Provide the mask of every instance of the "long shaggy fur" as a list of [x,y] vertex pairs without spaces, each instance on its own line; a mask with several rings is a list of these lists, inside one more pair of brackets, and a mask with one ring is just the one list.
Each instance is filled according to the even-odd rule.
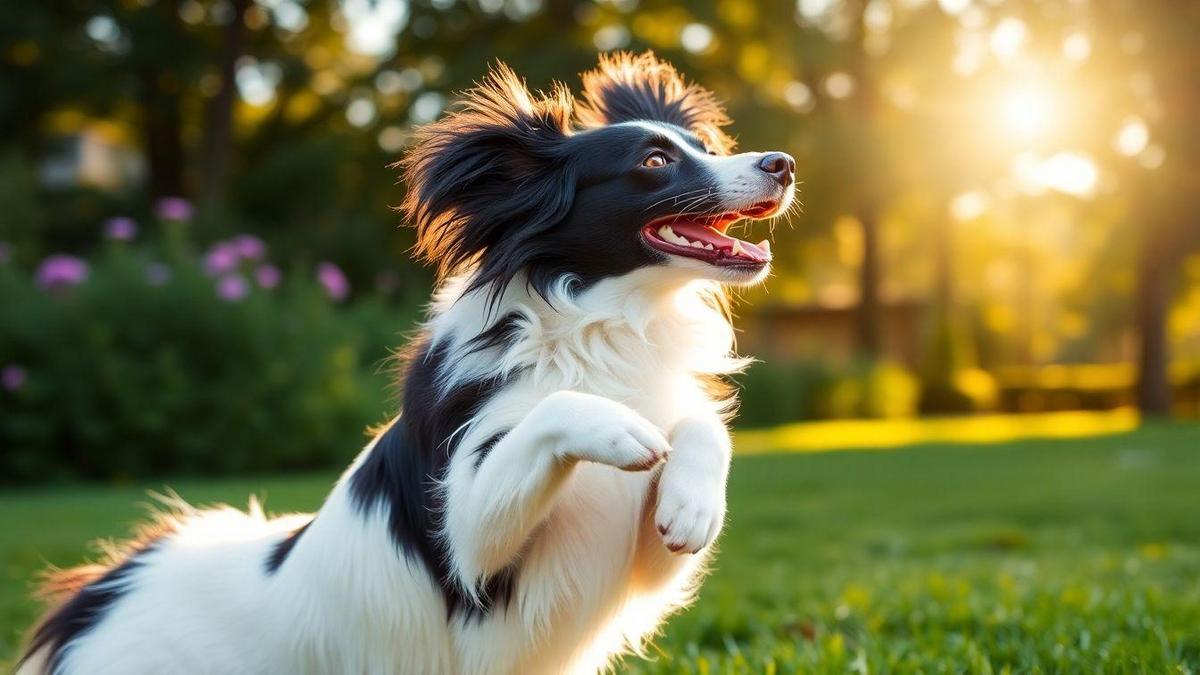
[[672,65],[657,58],[648,51],[638,55],[627,52],[616,52],[602,57],[598,68],[583,75],[583,101],[576,113],[580,124],[586,127],[596,127],[638,120],[652,120],[677,125],[697,135],[712,152],[723,155],[733,152],[735,141],[722,130],[731,122],[723,107],[711,91],[685,80]]
[[[472,285],[476,289],[497,281],[500,288],[529,263],[511,253],[529,248],[536,238],[557,223],[570,208],[572,191],[564,188],[575,181],[569,156],[561,151],[563,141],[571,134],[573,102],[569,90],[557,83],[549,94],[530,94],[521,78],[501,63],[479,85],[465,93],[458,109],[417,132],[413,151],[399,163],[408,192],[401,208],[409,223],[418,231],[416,254],[434,265],[441,278],[479,261]],[[492,254],[480,262],[480,256],[491,249]]]
[[450,114],[418,132],[415,147],[401,163],[408,189],[402,209],[417,231],[417,255],[438,268],[438,290],[403,363],[401,408],[347,469],[317,513],[267,518],[253,501],[249,514],[225,507],[201,511],[173,501],[173,509],[100,564],[57,573],[46,586],[60,602],[35,628],[19,667],[19,675],[478,673],[593,673],[628,651],[637,653],[666,616],[691,601],[724,520],[730,440],[725,424],[735,402],[723,379],[746,364],[736,355],[723,285],[755,283],[767,275],[767,262],[730,249],[649,239],[680,219],[764,212],[764,199],[783,209],[792,196],[781,153],[725,156],[733,144],[720,128],[728,122],[712,94],[684,81],[673,68],[648,54],[607,56],[585,76],[581,102],[557,83],[548,94],[532,94],[512,71],[500,64]]

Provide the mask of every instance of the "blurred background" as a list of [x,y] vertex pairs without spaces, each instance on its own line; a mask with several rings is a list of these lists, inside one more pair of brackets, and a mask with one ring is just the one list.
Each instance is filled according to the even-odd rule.
[[[125,505],[128,489],[162,477],[317,470],[319,478],[277,506],[315,507],[333,469],[344,465],[395,404],[385,360],[415,322],[430,291],[431,273],[406,259],[412,236],[392,209],[404,192],[394,169],[416,125],[433,120],[496,59],[507,62],[539,89],[558,79],[574,87],[600,51],[652,49],[726,101],[742,149],[787,151],[796,157],[802,212],[774,228],[775,277],[737,303],[741,350],[763,360],[744,374],[738,450],[747,454],[917,446],[855,471],[893,471],[910,495],[941,494],[950,513],[959,486],[964,507],[994,487],[996,513],[1024,513],[1014,485],[1092,483],[1097,493],[1041,505],[1075,525],[1103,515],[1149,527],[1109,531],[1120,570],[1125,549],[1160,560],[1182,550],[1178,579],[1200,569],[1178,479],[1199,479],[1200,341],[1200,4],[1167,0],[564,0],[67,0],[6,5],[0,37],[0,483],[9,483],[13,520],[63,518],[62,541],[13,548],[10,569],[23,578],[41,557],[74,561],[84,538],[120,529],[128,514],[96,507],[90,531],[81,512],[55,510],[81,493]],[[730,664],[759,628],[820,648],[808,666],[853,660],[868,640],[850,630],[825,630],[870,605],[869,586],[800,592],[800,605],[828,590],[829,606],[765,620],[755,608],[742,628],[718,629],[739,611],[703,603],[688,653]],[[790,502],[766,522],[818,508],[826,522],[852,512],[845,548],[825,553],[842,565],[859,550],[893,552],[901,524],[871,520],[879,503],[841,511],[834,497]],[[1042,535],[990,520],[962,531],[1001,550],[1024,547]],[[1143,664],[1197,668],[1200,638],[1177,640],[1162,621],[1165,648]],[[920,454],[921,446],[1006,444],[967,459]],[[198,483],[197,493],[237,501],[258,482]],[[804,464],[782,494],[827,469],[831,496],[846,477],[826,465]],[[1105,438],[1111,457],[1084,441],[1060,457],[1043,437]],[[766,550],[745,559],[802,565],[767,536]],[[970,482],[1001,467],[1018,466],[1007,483],[986,487]],[[1194,582],[1178,589],[1156,576],[1160,594],[1197,598]],[[947,483],[902,482],[918,464]],[[1059,641],[1033,648],[1034,665],[1051,663]],[[786,465],[744,463],[766,480]],[[83,478],[109,487],[30,488],[37,484],[78,486]],[[25,618],[31,610],[15,599],[11,616]],[[978,584],[999,583],[988,566]],[[766,508],[760,494],[742,509]],[[1110,644],[1105,659],[1129,655]]]
[[433,119],[494,60],[506,60],[535,87],[576,80],[602,50],[652,48],[727,101],[742,148],[787,150],[797,158],[803,212],[775,230],[776,276],[738,305],[742,350],[765,361],[746,374],[742,425],[759,426],[800,419],[1137,407],[1147,414],[1196,416],[1200,408],[1200,139],[1192,127],[1200,115],[1200,11],[1192,3],[960,0],[609,2],[330,0],[131,0],[124,2],[22,3],[5,11],[0,89],[0,264],[5,457],[0,475],[20,481],[60,473],[93,477],[320,465],[351,456],[363,427],[388,409],[386,378],[371,377],[427,300],[431,274],[406,259],[412,236],[392,209],[404,192],[389,164],[403,154],[413,126]]

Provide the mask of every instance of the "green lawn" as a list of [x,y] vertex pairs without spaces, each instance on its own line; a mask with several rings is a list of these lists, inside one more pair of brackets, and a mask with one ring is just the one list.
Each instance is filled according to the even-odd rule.
[[[731,482],[731,515],[716,566],[695,607],[673,620],[651,650],[652,661],[626,660],[629,672],[1048,672],[1192,673],[1200,669],[1200,425],[1152,425],[1135,432],[1097,438],[1047,441],[1028,440],[992,445],[916,445],[885,452],[840,452],[747,456],[736,461]],[[162,488],[161,482],[147,486],[58,488],[0,494],[0,561],[6,581],[0,589],[0,663],[9,658],[21,633],[39,610],[26,599],[30,579],[44,563],[72,564],[86,555],[85,540],[123,535],[143,511],[145,487]],[[192,503],[227,501],[242,504],[250,491],[264,496],[269,511],[308,510],[316,507],[335,474],[174,482],[170,485]]]

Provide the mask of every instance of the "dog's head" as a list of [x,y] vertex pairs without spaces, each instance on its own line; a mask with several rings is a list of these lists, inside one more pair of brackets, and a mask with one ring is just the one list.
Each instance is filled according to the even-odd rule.
[[729,226],[742,218],[763,219],[783,212],[792,201],[795,165],[791,157],[781,152],[731,154],[734,142],[720,129],[730,121],[711,92],[684,81],[673,67],[648,53],[636,56],[624,53],[602,57],[598,68],[583,75],[583,96],[578,102],[564,86],[556,84],[549,93],[531,94],[511,69],[499,64],[480,85],[468,92],[457,110],[417,131],[415,146],[402,163],[408,190],[402,209],[417,229],[417,252],[445,274],[474,263],[476,288],[498,282],[501,287],[522,271],[539,293],[566,277],[586,286],[602,279],[650,267],[681,278],[705,278],[733,284],[750,284],[766,277],[772,255],[766,239],[757,245],[728,235]]

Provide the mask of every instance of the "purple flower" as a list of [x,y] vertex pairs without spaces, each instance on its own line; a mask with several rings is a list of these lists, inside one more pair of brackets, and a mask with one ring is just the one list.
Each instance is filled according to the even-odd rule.
[[241,234],[236,236],[230,241],[230,245],[235,249],[239,256],[245,259],[257,261],[261,259],[266,253],[266,247],[263,241],[259,238],[253,235],[247,234]]
[[336,264],[329,262],[322,262],[317,265],[317,278],[329,297],[335,301],[342,301],[349,295],[350,289],[349,283],[344,273]]
[[164,263],[154,262],[147,265],[145,271],[145,276],[147,283],[153,286],[160,287],[168,283],[171,277],[171,268]]
[[137,224],[132,218],[121,216],[108,219],[104,224],[104,236],[108,239],[118,241],[131,241],[136,237],[138,230]]
[[207,252],[204,259],[204,270],[211,276],[217,276],[231,272],[237,267],[239,261],[237,249],[229,242],[217,242]]
[[10,262],[12,257],[12,247],[10,243],[5,241],[0,241],[0,264],[6,264]]
[[259,266],[255,271],[255,279],[259,286],[265,289],[273,289],[281,282],[281,272],[274,264],[267,263]]
[[162,220],[181,221],[188,221],[192,218],[194,210],[192,204],[186,199],[179,197],[165,197],[158,200],[155,206],[156,215]]
[[220,278],[217,283],[217,295],[223,300],[229,302],[236,302],[245,298],[249,292],[249,285],[244,277],[238,274],[229,274]]
[[43,259],[36,272],[36,284],[44,289],[52,289],[73,287],[83,282],[88,277],[89,268],[86,262],[74,256],[63,254],[56,254]]
[[6,391],[14,392],[22,388],[26,382],[27,376],[25,369],[19,365],[13,364],[7,364],[0,371],[0,383]]

